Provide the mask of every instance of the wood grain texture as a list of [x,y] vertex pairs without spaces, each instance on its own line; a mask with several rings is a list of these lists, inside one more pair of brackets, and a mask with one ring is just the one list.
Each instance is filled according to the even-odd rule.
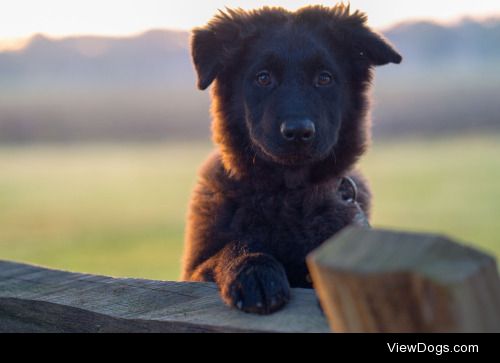
[[390,231],[350,227],[341,232],[308,256],[308,264],[317,293],[333,330],[339,332],[500,332],[500,281],[495,260],[491,256],[436,235],[403,233]]
[[117,278],[59,271],[23,264],[4,261],[0,261],[0,332],[329,332],[328,325],[320,310],[313,290],[303,289],[292,289],[292,300],[283,310],[267,316],[247,314],[225,306],[220,299],[217,287],[211,283],[154,281],[139,279]]

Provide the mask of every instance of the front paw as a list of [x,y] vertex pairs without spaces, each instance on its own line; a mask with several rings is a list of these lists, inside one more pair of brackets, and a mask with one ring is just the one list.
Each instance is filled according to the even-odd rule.
[[232,270],[226,277],[224,285],[221,289],[222,296],[226,303],[246,312],[262,314],[269,314],[283,307],[290,298],[290,287],[284,270],[281,264],[269,256],[259,255],[254,257],[247,258],[238,264],[238,268]]

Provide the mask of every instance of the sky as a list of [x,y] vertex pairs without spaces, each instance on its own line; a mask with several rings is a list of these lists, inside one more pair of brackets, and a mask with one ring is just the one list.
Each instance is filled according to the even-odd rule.
[[[265,5],[274,6],[282,6],[293,10],[305,5],[314,4],[333,5],[337,1],[271,0],[259,1],[239,0],[67,0],[0,0],[0,50],[20,47],[32,34],[39,33],[54,37],[83,34],[100,35],[131,35],[154,28],[180,29],[185,30],[204,24],[217,10],[226,7],[239,7],[249,9]],[[368,15],[370,25],[382,29],[395,23],[411,19],[427,19],[445,22],[453,22],[465,16],[479,18],[500,15],[500,0],[350,0],[351,8],[365,11]]]

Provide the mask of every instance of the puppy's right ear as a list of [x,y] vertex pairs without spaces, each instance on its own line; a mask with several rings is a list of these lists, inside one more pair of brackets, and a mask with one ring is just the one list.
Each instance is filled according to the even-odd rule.
[[202,90],[206,89],[216,78],[220,72],[232,62],[242,47],[242,44],[245,38],[253,34],[253,29],[246,21],[248,15],[243,9],[226,9],[226,11],[221,11],[210,20],[207,25],[201,28],[195,28],[192,33],[191,44],[192,57],[198,77],[198,88]]
[[223,50],[222,46],[216,37],[215,33],[212,29],[198,28],[193,31],[191,42],[191,51],[194,64],[198,77],[198,88],[202,90],[206,89],[213,81],[222,68],[222,64],[221,55]]

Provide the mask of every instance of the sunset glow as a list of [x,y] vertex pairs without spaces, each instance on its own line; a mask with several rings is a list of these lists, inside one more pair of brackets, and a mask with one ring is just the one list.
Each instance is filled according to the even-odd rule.
[[[22,46],[26,39],[37,32],[56,37],[80,34],[107,35],[129,35],[153,28],[188,29],[206,22],[217,10],[226,7],[241,7],[247,9],[268,5],[273,6],[282,6],[293,10],[302,6],[315,3],[332,6],[336,1],[272,0],[259,1],[241,0],[184,0],[180,1],[152,0],[76,0],[72,1],[60,0],[18,0],[2,2],[0,6],[0,50]],[[382,0],[350,0],[352,9],[360,9],[368,13],[370,25],[381,28],[409,19],[428,19],[449,22],[466,16],[483,18],[500,15],[500,1],[496,0],[471,1],[467,0],[422,0],[418,1]]]

